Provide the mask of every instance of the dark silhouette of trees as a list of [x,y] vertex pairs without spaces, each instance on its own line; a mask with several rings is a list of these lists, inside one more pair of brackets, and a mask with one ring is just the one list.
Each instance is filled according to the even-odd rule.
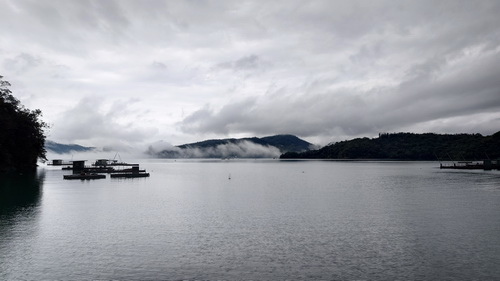
[[32,171],[37,167],[37,159],[46,160],[45,140],[44,129],[48,126],[41,119],[41,111],[38,109],[34,110],[30,110],[24,107],[11,93],[9,86],[11,86],[9,82],[3,80],[3,76],[0,76],[0,173],[15,173]]
[[279,157],[283,159],[290,158],[319,159],[382,159],[405,160],[467,160],[500,159],[500,131],[490,136],[483,136],[479,134],[441,134],[427,133],[423,134],[407,133],[381,133],[378,138],[359,138],[347,141],[343,141],[328,145],[318,150],[312,150],[301,153],[286,153]]

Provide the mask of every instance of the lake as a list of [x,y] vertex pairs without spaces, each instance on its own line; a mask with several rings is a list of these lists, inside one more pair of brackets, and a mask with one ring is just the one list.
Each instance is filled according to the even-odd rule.
[[310,280],[500,280],[500,171],[474,171],[440,170],[436,162],[318,161],[243,160],[136,160],[152,175],[148,178],[126,179],[79,180],[71,181],[62,179],[68,172],[56,167],[40,166],[36,175],[0,180],[0,280]]

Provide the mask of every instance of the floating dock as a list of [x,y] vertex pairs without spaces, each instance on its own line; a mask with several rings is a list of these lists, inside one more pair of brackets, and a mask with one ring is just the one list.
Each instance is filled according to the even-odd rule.
[[[91,167],[85,166],[85,160],[72,161],[72,167],[65,167],[73,171],[73,175],[64,175],[63,178],[66,179],[78,179],[82,180],[89,179],[99,179],[106,178],[104,174],[108,173],[113,178],[133,178],[148,177],[151,175],[144,170],[139,169],[139,164],[132,164],[120,162],[112,161],[104,159],[98,159]],[[127,168],[115,169],[116,166],[130,166]]]
[[454,162],[451,164],[440,164],[440,169],[451,169],[472,170],[500,170],[500,160],[484,160],[480,161],[462,161]]
[[99,167],[119,166],[138,166],[138,164],[135,164],[123,162],[118,162],[117,160],[103,159],[97,159],[92,165],[92,166]]
[[151,175],[148,173],[114,173],[109,176],[112,178],[135,178],[144,177],[148,177]]
[[72,180],[85,180],[98,179],[102,179],[106,178],[106,176],[101,174],[87,174],[83,173],[85,174],[79,174],[65,175],[64,174],[63,179]]
[[71,166],[73,165],[72,161],[65,161],[61,159],[53,159],[52,162],[51,162],[46,165],[57,166]]
[[150,174],[145,172],[145,170],[139,170],[139,166],[135,166],[130,169],[126,169],[129,171],[127,172],[114,173],[110,174],[111,179],[112,178],[131,178],[148,177],[151,175]]

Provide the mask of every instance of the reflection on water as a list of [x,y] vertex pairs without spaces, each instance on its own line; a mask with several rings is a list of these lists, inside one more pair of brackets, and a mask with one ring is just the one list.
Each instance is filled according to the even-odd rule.
[[29,216],[29,214],[33,214],[40,202],[42,187],[45,176],[45,170],[40,170],[36,173],[24,175],[6,176],[0,177],[0,217],[2,221],[9,220],[9,218],[19,215],[24,216]]
[[20,256],[29,256],[30,243],[36,235],[36,230],[37,220],[42,193],[42,188],[45,176],[45,170],[39,170],[37,173],[12,176],[4,176],[0,177],[0,279],[5,280],[3,277],[8,276],[9,272],[18,268],[19,264],[14,266],[10,263],[15,260],[13,257]]

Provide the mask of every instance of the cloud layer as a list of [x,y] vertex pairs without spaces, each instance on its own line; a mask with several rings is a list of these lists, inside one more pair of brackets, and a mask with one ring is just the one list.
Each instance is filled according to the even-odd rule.
[[27,107],[43,109],[45,121],[51,124],[50,135],[56,141],[79,142],[85,145],[140,146],[160,139],[179,144],[214,138],[272,135],[282,133],[294,134],[311,142],[321,143],[361,136],[374,136],[381,132],[405,131],[447,133],[474,132],[490,134],[500,129],[500,1],[419,1],[405,2],[383,1],[106,1],[2,1],[0,12],[4,28],[0,31],[0,74],[13,84],[12,91]]

